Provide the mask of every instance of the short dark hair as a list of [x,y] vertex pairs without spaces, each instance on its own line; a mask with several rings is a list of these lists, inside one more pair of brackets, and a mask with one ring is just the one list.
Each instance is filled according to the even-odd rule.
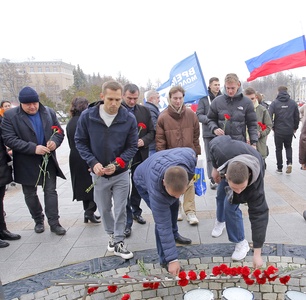
[[288,88],[285,86],[279,86],[278,88],[278,92],[285,91],[287,92]]
[[170,187],[174,192],[180,192],[184,193],[187,187],[189,182],[188,180],[188,176],[187,172],[183,167],[177,166],[172,166],[167,169],[164,175],[164,183],[166,187]]
[[227,168],[226,175],[227,180],[232,182],[235,184],[240,184],[244,182],[249,179],[249,170],[246,164],[243,163],[238,161],[233,161],[229,163]]
[[77,115],[80,115],[82,111],[84,111],[88,106],[89,102],[86,98],[82,97],[78,97],[74,99],[73,99],[71,103],[70,111],[70,115],[73,117]]
[[218,81],[219,83],[219,78],[215,77],[211,77],[209,80],[209,84],[210,84],[215,81]]
[[139,93],[139,89],[137,85],[135,84],[134,84],[128,83],[130,84],[126,84],[123,89],[123,94],[124,94],[128,91],[132,94],[133,94],[137,92]]
[[251,88],[253,87],[249,87],[245,89],[244,92],[245,95],[250,95],[255,94],[256,96],[256,92],[255,89]]
[[2,100],[0,103],[0,107],[3,107],[4,103],[10,103],[10,104],[12,103],[8,100]]

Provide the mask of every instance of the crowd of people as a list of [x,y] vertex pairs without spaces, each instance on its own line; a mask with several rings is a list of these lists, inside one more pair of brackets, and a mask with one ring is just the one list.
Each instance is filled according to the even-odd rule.
[[[201,152],[206,156],[206,172],[211,190],[216,190],[216,216],[211,236],[217,238],[226,230],[230,242],[236,246],[231,258],[235,261],[244,260],[250,249],[249,241],[245,239],[242,213],[239,207],[241,203],[247,204],[252,234],[254,267],[262,267],[261,249],[265,241],[269,212],[265,194],[264,181],[266,166],[265,160],[269,153],[267,142],[268,135],[273,132],[276,151],[276,172],[281,175],[284,166],[282,151],[285,147],[286,163],[286,175],[292,173],[292,139],[299,126],[301,112],[295,101],[291,99],[286,86],[280,86],[276,98],[268,108],[264,103],[261,94],[250,86],[243,91],[238,75],[230,73],[225,76],[223,91],[218,77],[210,77],[207,96],[200,99],[195,113],[184,103],[185,89],[181,86],[173,86],[169,91],[167,108],[160,113],[158,106],[160,97],[156,90],[147,91],[145,105],[139,103],[140,90],[136,84],[122,85],[114,80],[103,83],[99,101],[91,103],[84,97],[77,97],[71,102],[70,119],[65,129],[70,149],[69,159],[72,193],[72,199],[83,203],[84,223],[101,223],[109,238],[107,250],[124,259],[131,259],[134,253],[126,248],[125,240],[132,234],[133,220],[142,225],[147,222],[142,215],[141,200],[150,208],[155,224],[156,245],[161,265],[175,276],[181,269],[175,244],[191,244],[192,240],[179,234],[177,222],[183,219],[183,210],[189,224],[194,226],[200,223],[196,215],[194,173]],[[36,91],[30,87],[24,87],[19,93],[19,106],[11,108],[8,101],[2,102],[0,145],[0,194],[1,198],[0,213],[0,248],[9,246],[8,240],[16,240],[21,238],[20,234],[11,233],[6,227],[3,203],[6,185],[13,181],[21,185],[27,207],[34,222],[34,231],[38,234],[45,231],[45,214],[51,231],[57,235],[65,235],[66,231],[60,223],[56,177],[65,178],[56,157],[56,150],[63,142],[65,134],[53,110],[42,104]],[[306,170],[306,126],[304,121],[300,137],[299,160],[302,170]],[[42,188],[44,195],[44,210],[37,193],[38,185]],[[200,122],[202,126],[204,149],[200,147]]]

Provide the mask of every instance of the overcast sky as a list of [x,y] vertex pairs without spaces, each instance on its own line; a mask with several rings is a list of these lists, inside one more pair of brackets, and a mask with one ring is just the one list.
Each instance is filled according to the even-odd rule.
[[[51,1],[33,0],[12,0],[0,2],[1,14],[0,20],[1,36],[0,59],[5,58],[15,61],[24,61],[34,57],[36,61],[60,59],[65,62],[80,66],[86,74],[94,74],[117,76],[119,72],[128,79],[136,84],[145,86],[149,78],[154,84],[158,79],[163,83],[169,79],[169,72],[174,65],[196,51],[206,82],[213,76],[219,77],[222,83],[227,73],[237,73],[241,80],[246,80],[249,75],[245,61],[273,47],[305,34],[306,26],[306,3],[299,0],[174,0],[89,0],[85,1],[73,0],[55,0]],[[294,75],[306,77],[306,67],[291,70]]]

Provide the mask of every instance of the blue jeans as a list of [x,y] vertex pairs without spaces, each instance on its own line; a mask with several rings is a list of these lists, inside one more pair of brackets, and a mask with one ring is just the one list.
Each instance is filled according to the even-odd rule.
[[217,210],[216,214],[218,222],[226,222],[226,228],[229,240],[234,243],[237,243],[243,241],[245,237],[244,234],[244,226],[242,217],[242,213],[239,207],[239,204],[232,204],[228,201],[224,187],[228,186],[228,182],[224,179],[222,179],[217,188],[217,192],[216,201]]
[[[172,229],[173,233],[175,239],[176,238],[178,234],[178,230],[177,221],[179,205],[179,199],[173,203],[173,204],[169,206],[171,213]],[[160,238],[160,237],[155,225],[155,231],[156,241],[157,251],[159,256],[160,262],[160,264],[166,264],[165,257]],[[141,186],[136,184],[136,187],[140,196],[146,203],[151,210],[150,204],[150,201],[148,191]],[[163,201],[163,199],[160,200]]]

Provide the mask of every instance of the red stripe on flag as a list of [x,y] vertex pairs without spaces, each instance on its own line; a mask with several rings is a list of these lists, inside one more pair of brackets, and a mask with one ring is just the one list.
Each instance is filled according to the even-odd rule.
[[278,72],[282,71],[296,68],[306,66],[306,51],[302,51],[297,53],[287,56],[275,60],[269,61],[262,65],[258,68],[254,69],[250,74],[250,76],[247,80],[248,82],[254,80],[259,77],[265,76]]

